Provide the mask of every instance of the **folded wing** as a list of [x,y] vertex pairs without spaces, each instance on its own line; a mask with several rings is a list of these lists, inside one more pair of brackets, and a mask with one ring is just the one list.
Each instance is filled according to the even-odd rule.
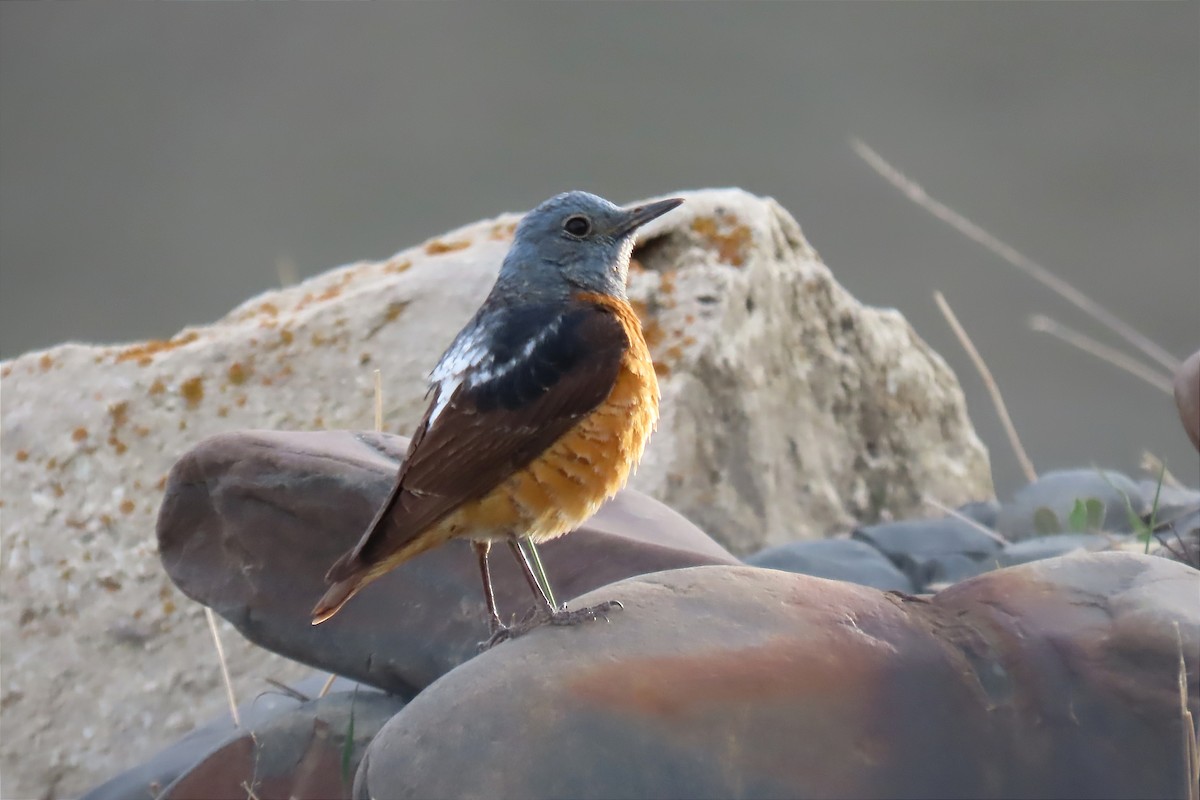
[[391,494],[358,545],[335,563],[326,577],[330,583],[346,582],[391,559],[417,537],[466,502],[481,498],[518,470],[527,465],[604,401],[614,386],[629,341],[619,320],[602,306],[578,301],[535,325],[517,309],[505,320],[499,320],[489,356],[478,370],[467,369],[442,381],[413,439]]

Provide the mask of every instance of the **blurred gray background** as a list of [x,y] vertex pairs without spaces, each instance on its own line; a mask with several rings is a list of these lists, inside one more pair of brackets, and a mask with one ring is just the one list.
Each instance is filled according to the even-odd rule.
[[859,135],[950,205],[1076,284],[1180,357],[1200,346],[1200,18],[1197,3],[729,4],[0,4],[0,352],[5,358],[65,340],[110,341],[169,336],[186,324],[212,321],[246,297],[277,284],[277,262],[291,260],[303,277],[344,262],[383,257],[456,225],[507,210],[522,210],[565,188],[586,188],[623,202],[680,188],[734,185],[777,198],[792,211],[841,282],[866,303],[898,307],[957,370],[1004,494],[1020,476],[979,379],[931,301],[934,288],[945,292],[993,370],[1038,469],[1096,463],[1133,471],[1144,448],[1159,454],[1186,482],[1200,483],[1200,465],[1182,433],[1170,398],[1129,376],[1025,327],[1029,313],[1042,312],[1103,336],[1072,307],[907,201],[856,158],[847,139]]

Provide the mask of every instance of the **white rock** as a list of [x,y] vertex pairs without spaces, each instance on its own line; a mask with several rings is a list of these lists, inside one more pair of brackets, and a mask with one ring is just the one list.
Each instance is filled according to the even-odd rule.
[[[383,370],[385,429],[406,434],[424,409],[425,374],[489,289],[518,217],[508,215],[464,227],[382,262],[339,267],[298,285],[251,299],[211,326],[186,329],[170,340],[122,346],[67,344],[0,364],[5,557],[0,593],[0,667],[4,673],[2,768],[10,796],[74,795],[166,745],[163,731],[190,726],[222,711],[224,699],[208,629],[162,572],[154,552],[154,524],[164,476],[176,458],[206,435],[241,428],[315,429],[373,427],[373,369]],[[629,289],[643,313],[663,385],[663,417],[634,484],[672,505],[738,552],[847,527],[854,521],[921,513],[922,493],[951,504],[992,495],[986,453],[970,426],[960,389],[947,365],[917,337],[897,312],[862,307],[835,282],[792,218],[775,203],[735,190],[688,192],[686,205],[646,227]],[[223,636],[239,701],[265,690],[264,678],[293,679],[306,669],[236,639],[226,625]]]

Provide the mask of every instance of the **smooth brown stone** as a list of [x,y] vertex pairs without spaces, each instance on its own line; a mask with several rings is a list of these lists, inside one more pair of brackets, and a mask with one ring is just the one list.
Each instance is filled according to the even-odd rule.
[[349,797],[353,777],[365,749],[380,728],[403,703],[376,691],[338,693],[315,699],[250,730],[240,730],[223,745],[209,753],[157,795],[158,800],[237,800],[279,798],[293,800],[336,800]]
[[1184,361],[1176,373],[1174,381],[1174,396],[1183,426],[1189,438],[1195,447],[1200,451],[1200,350]]
[[[324,574],[336,558],[356,543],[390,488],[408,440],[392,435],[344,431],[300,432],[246,431],[210,437],[185,454],[171,470],[158,522],[159,550],[166,572],[186,595],[215,609],[255,643],[299,661],[409,697],[453,667],[473,657],[488,631],[476,559],[467,542],[457,540],[408,562],[362,591],[334,618],[314,628],[308,614],[325,589]],[[539,548],[559,602],[633,575],[706,564],[737,564],[737,560],[687,520],[651,498],[628,489],[609,502],[583,528]],[[502,614],[520,616],[533,605],[529,589],[506,548],[495,548],[492,557],[496,595]]]
[[672,798],[676,797],[803,798],[1074,798],[1183,796],[1185,787],[1178,679],[1182,650],[1192,715],[1199,713],[1200,573],[1174,562],[1126,553],[1103,553],[1042,561],[974,577],[928,600],[800,575],[745,567],[698,567],[635,578],[580,599],[584,603],[619,594],[626,607],[607,624],[570,628],[539,628],[523,638],[499,646],[436,681],[390,721],[373,741],[356,778],[354,797]]

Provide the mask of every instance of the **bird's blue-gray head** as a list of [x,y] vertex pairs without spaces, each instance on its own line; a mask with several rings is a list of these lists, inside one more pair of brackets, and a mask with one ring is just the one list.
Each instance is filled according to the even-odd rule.
[[598,196],[582,191],[571,191],[553,197],[528,213],[518,225],[512,246],[501,268],[496,291],[528,301],[558,299],[577,291],[596,292],[623,298],[635,233],[639,227],[681,204],[681,199],[670,199],[624,209]]

